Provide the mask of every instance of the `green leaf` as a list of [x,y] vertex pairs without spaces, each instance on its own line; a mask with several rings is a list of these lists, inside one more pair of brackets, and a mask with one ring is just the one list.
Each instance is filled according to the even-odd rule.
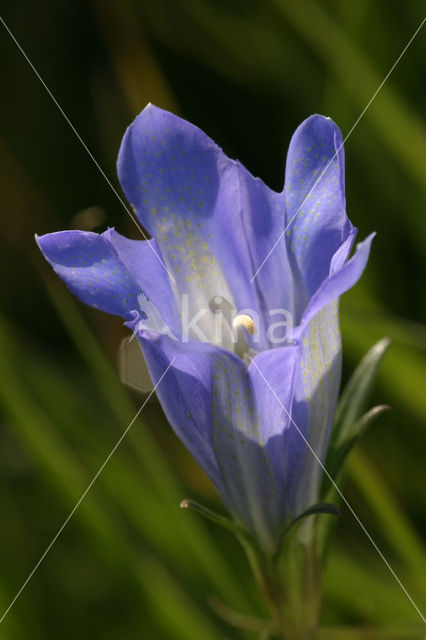
[[364,357],[354,372],[341,396],[337,412],[336,421],[335,434],[338,435],[339,429],[347,428],[347,424],[353,424],[364,413],[375,379],[379,365],[391,342],[390,338],[384,338],[376,343]]
[[332,478],[336,478],[339,471],[342,468],[344,461],[358,439],[375,420],[383,413],[391,409],[389,405],[380,405],[371,409],[366,413],[356,422],[352,426],[348,424],[348,427],[334,445],[333,454],[328,463],[327,470]]
[[358,437],[366,428],[384,409],[377,406],[372,413],[368,413],[362,418],[368,402],[376,376],[379,365],[390,343],[390,338],[384,338],[375,345],[364,357],[354,372],[341,396],[337,411],[336,418],[329,445],[326,467],[332,477],[337,474],[344,459]]
[[228,518],[219,514],[204,506],[200,504],[195,501],[189,499],[185,499],[180,503],[180,507],[184,509],[189,509],[196,512],[203,517],[229,530],[233,533],[239,536],[242,532],[238,525]]
[[[333,504],[326,502],[322,502],[313,505],[307,509],[293,520],[285,529],[282,534],[278,548],[277,557],[281,556],[288,534],[293,531],[295,525],[301,521],[312,515],[326,514],[338,516],[341,516],[339,509]],[[322,533],[331,530],[331,526],[323,523],[315,523],[316,527],[316,531]]]
[[295,524],[299,522],[303,519],[312,515],[325,514],[339,516],[341,515],[339,509],[334,505],[330,503],[318,503],[313,505],[307,509],[293,520],[284,531],[282,538],[284,538],[288,532],[292,529]]

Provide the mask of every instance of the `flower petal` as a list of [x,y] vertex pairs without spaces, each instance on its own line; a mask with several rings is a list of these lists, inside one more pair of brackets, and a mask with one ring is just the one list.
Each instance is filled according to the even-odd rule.
[[138,302],[137,298],[140,291],[139,286],[122,263],[114,249],[106,237],[95,233],[74,230],[47,234],[36,238],[42,253],[71,291],[82,301],[88,305],[109,313],[125,317],[134,309],[138,309]]
[[[293,463],[292,474],[288,484],[288,494],[291,498],[291,508],[297,516],[318,500],[322,470],[338,397],[341,369],[341,342],[337,299],[333,299],[320,309],[304,328],[300,339],[301,359],[295,378],[295,390],[292,417],[294,421],[292,435],[288,440],[286,454]],[[306,445],[304,438],[308,441],[311,448]]]
[[333,256],[330,265],[330,276],[336,273],[343,267],[347,260],[352,249],[357,233],[357,229],[353,228],[347,238],[339,248]]
[[292,138],[287,157],[285,182],[287,229],[286,233],[290,251],[294,257],[294,269],[299,271],[308,297],[312,295],[329,273],[331,259],[339,247],[343,244],[353,228],[345,213],[344,172],[344,154],[340,130],[331,119],[318,115],[313,115],[303,122],[298,128]]
[[[252,309],[260,315],[259,324],[263,324],[262,314],[268,306],[287,308],[286,298],[291,299],[291,274],[286,258],[285,241],[281,245],[251,286],[250,280],[261,261],[282,232],[284,221],[283,195],[270,191],[262,181],[254,179],[239,163],[228,159],[220,148],[196,126],[149,104],[136,119],[124,136],[118,159],[118,173],[123,189],[145,227],[156,239],[167,267],[173,274],[179,294],[190,294],[188,315],[193,316],[201,309],[205,309],[213,296],[223,296],[238,312],[242,309]],[[199,323],[207,338],[213,341],[213,317],[210,313]],[[261,347],[266,346],[264,329],[259,325],[259,333],[264,341]]]
[[[342,266],[339,270],[335,271],[335,266],[342,264],[340,248],[336,254],[336,259],[333,258],[332,263],[333,268],[330,276],[326,278],[312,297],[310,302],[304,313],[300,326],[294,330],[293,335],[297,338],[304,329],[304,328],[317,313],[330,302],[337,298],[352,287],[358,280],[366,267],[372,243],[375,233],[372,233],[363,241],[357,245],[355,253],[351,259]],[[345,251],[349,248],[345,246]]]
[[[274,551],[285,523],[291,516],[286,506],[285,492],[282,483],[283,472],[280,456],[284,455],[285,441],[284,433],[288,419],[277,402],[268,397],[268,391],[257,371],[251,367],[249,372],[241,359],[227,351],[209,344],[191,342],[184,344],[148,331],[137,333],[154,383],[158,381],[170,363],[172,364],[158,390],[159,399],[175,432],[212,480],[232,514],[269,553]],[[292,375],[297,349],[290,347],[275,351],[274,372],[279,361],[282,376]],[[280,387],[280,393],[287,406],[291,405],[292,386]],[[273,367],[265,366],[267,358],[260,354],[260,363],[268,377]]]
[[128,270],[145,295],[155,306],[165,324],[169,327],[176,336],[180,336],[180,324],[177,311],[177,306],[169,277],[159,259],[160,251],[155,239],[147,240],[131,240],[121,235],[112,228],[101,234],[111,243],[124,267]]
[[[263,339],[257,348],[266,349],[270,347],[270,341],[265,335],[270,318],[266,315],[273,309],[287,310],[293,318],[299,316],[305,300],[300,297],[295,284],[288,255],[286,238],[283,232],[285,221],[284,194],[272,191],[259,178],[255,178],[239,163],[236,178],[239,190],[240,220],[236,229],[245,239],[248,255],[244,262],[248,265],[253,297],[256,301],[254,311],[258,311],[260,315],[258,322],[260,335]],[[234,247],[228,246],[229,253],[235,252]],[[224,229],[223,240],[228,235]],[[241,257],[243,252],[240,247]],[[244,261],[242,256],[239,260]]]
[[[275,551],[288,514],[285,493],[283,489],[281,455],[284,451],[285,431],[288,419],[275,399],[268,397],[268,388],[259,373],[259,366],[251,364],[248,371],[242,361],[223,351],[214,358],[213,393],[213,435],[216,456],[224,484],[225,500],[233,514],[242,521],[265,551],[271,553]],[[289,348],[288,350],[280,349],[281,353],[274,359],[284,377],[289,376],[291,380],[296,350]],[[267,376],[272,372],[266,365],[272,352],[265,352],[256,357]],[[290,383],[283,391],[286,406],[291,405],[292,387]]]
[[136,320],[126,324],[135,330],[153,382],[156,385],[170,364],[169,369],[157,391],[162,407],[175,433],[208,475],[219,491],[223,495],[223,487],[214,452],[211,427],[212,423],[212,388],[211,384],[212,370],[211,356],[218,348],[210,344],[194,341],[184,344],[165,335],[141,328],[142,324]]
[[133,241],[123,237],[111,228],[101,234],[73,230],[48,234],[36,238],[42,253],[69,288],[80,300],[94,308],[129,319],[135,315],[130,312],[144,312],[147,304],[156,309],[158,316],[162,318],[162,324],[170,328],[173,333],[179,336],[180,326],[176,306],[167,273],[156,255],[158,249],[154,240],[146,241]]
[[297,459],[293,459],[291,447],[294,438],[300,439],[290,418],[293,411],[293,404],[295,377],[299,369],[301,354],[300,345],[293,345],[265,351],[255,356],[250,364],[249,369],[256,405],[256,414],[261,417],[262,433],[266,456],[272,468],[277,488],[278,500],[277,498],[278,513],[274,528],[275,532],[279,531],[295,517],[288,491],[297,467]]
[[314,451],[308,451],[302,437],[288,442],[287,453],[294,461],[294,476],[289,486],[289,494],[292,498],[292,510],[299,514],[308,506],[317,500],[322,469],[320,463],[324,463],[328,441],[334,418],[339,390],[341,370],[341,342],[338,312],[338,297],[354,285],[362,274],[368,260],[371,244],[374,234],[358,245],[354,256],[344,265],[344,261],[352,245],[355,232],[353,232],[336,252],[331,261],[330,276],[325,280],[311,299],[310,303],[304,314],[300,325],[293,333],[294,337],[299,340],[302,351],[300,369],[296,378],[293,411],[293,418]]
[[[155,237],[166,265],[176,281],[175,288],[179,295],[180,312],[183,306],[182,295],[188,295],[188,317],[193,318],[201,309],[208,310],[210,298],[220,295],[233,305],[233,298],[223,273],[223,267],[217,257],[217,249],[221,242],[219,230],[213,226],[213,217],[217,205],[229,210],[232,195],[221,189],[221,175],[232,170],[226,158],[208,137],[197,128],[181,119],[149,104],[127,130],[120,149],[118,161],[118,173],[124,192],[136,210],[145,228]],[[197,323],[207,340],[214,341],[213,328],[213,313],[207,312]]]

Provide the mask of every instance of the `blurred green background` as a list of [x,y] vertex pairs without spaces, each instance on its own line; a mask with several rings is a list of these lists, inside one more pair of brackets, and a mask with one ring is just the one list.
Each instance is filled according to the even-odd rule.
[[[125,128],[149,100],[190,120],[210,134],[229,153],[276,190],[282,187],[286,149],[295,127],[314,111],[333,117],[346,135],[424,17],[424,4],[415,0],[398,1],[180,0],[45,0],[17,2],[2,2],[4,19],[115,186],[115,158]],[[117,374],[118,347],[125,334],[119,319],[88,309],[74,300],[44,262],[34,242],[34,235],[71,227],[101,230],[108,225],[133,238],[137,232],[113,193],[2,26],[0,44],[3,68],[0,110],[1,217],[0,412],[0,614],[5,610],[143,401],[122,385]],[[156,400],[151,400],[1,625],[0,638],[207,639],[256,637],[230,627],[216,615],[214,597],[241,613],[264,615],[242,552],[228,534],[177,508],[181,498],[193,497],[220,510],[213,488],[170,431]],[[426,600],[425,509],[426,330],[424,289],[426,226],[425,27],[415,40],[346,143],[347,210],[361,237],[377,230],[372,258],[360,283],[341,300],[345,379],[372,343],[387,334],[394,340],[380,372],[373,402],[392,404],[393,410],[380,418],[352,455],[344,488],[345,494],[421,609]],[[406,639],[419,617],[351,515],[344,509],[325,575],[323,624],[407,629],[397,637]]]

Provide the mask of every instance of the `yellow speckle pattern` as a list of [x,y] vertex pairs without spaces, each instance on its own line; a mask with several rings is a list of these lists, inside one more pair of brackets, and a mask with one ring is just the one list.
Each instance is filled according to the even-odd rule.
[[[310,171],[310,157],[299,157],[293,161],[293,166],[289,169],[290,183],[286,183],[286,206],[288,222],[302,205],[304,207],[298,211],[298,218],[289,229],[291,238],[290,249],[295,254],[299,263],[303,257],[302,245],[309,246],[310,229],[319,223],[320,219],[333,214],[334,206],[339,204],[340,190],[337,173],[339,169],[337,159],[332,159],[332,153],[329,157],[324,155],[315,162],[316,170]],[[297,169],[300,165],[305,169],[303,172]],[[307,154],[313,153],[307,150]],[[297,175],[298,179],[293,178]]]
[[[167,268],[176,281],[174,288],[178,306],[183,293],[189,294],[189,316],[194,317],[201,308],[208,308],[208,300],[215,295],[223,296],[232,303],[232,295],[223,274],[222,267],[215,254],[214,243],[223,241],[215,235],[213,210],[218,196],[215,159],[210,150],[191,148],[191,141],[179,136],[176,132],[169,132],[160,130],[144,149],[144,163],[139,166],[138,205],[144,211],[145,225],[156,240]],[[214,341],[212,314],[206,314],[197,324],[209,340]]]
[[227,494],[232,502],[231,509],[238,514],[243,510],[245,522],[250,517],[253,530],[263,537],[275,534],[260,530],[270,519],[270,514],[276,512],[279,501],[275,478],[265,451],[265,443],[263,437],[262,417],[258,415],[248,373],[243,364],[224,354],[212,356],[212,412],[213,426],[212,430],[214,450]]
[[41,241],[41,247],[44,254],[60,277],[64,279],[71,291],[87,304],[97,309],[120,315],[137,308],[137,299],[140,289],[116,255],[107,241],[101,236],[89,233],[71,231],[61,234],[61,245],[54,244],[53,249]]
[[[334,300],[322,309],[310,322],[303,343],[303,352],[300,365],[302,386],[299,390],[300,399],[306,402],[308,411],[307,420],[309,427],[309,432],[305,434],[318,457],[323,461],[333,418],[340,380],[341,340],[338,312],[338,301]],[[318,485],[318,479],[321,474],[321,467],[308,450],[305,455],[304,465],[309,466],[309,471],[302,472],[300,477],[305,479],[300,488],[300,493],[306,503],[306,495],[311,495],[312,499],[316,499],[316,489]]]
[[[287,245],[292,256],[303,271],[310,271],[314,268],[311,265],[323,245],[323,252],[327,252],[329,247],[332,255],[342,241],[341,232],[346,219],[343,189],[343,169],[340,164],[339,156],[344,153],[341,149],[337,155],[333,136],[337,135],[336,144],[338,143],[337,127],[329,121],[325,124],[324,119],[319,124],[305,123],[304,133],[291,142],[294,148],[289,151],[289,158],[286,170],[285,198],[286,214],[286,222],[289,226],[287,233]],[[324,233],[328,235],[324,249]],[[327,274],[321,273],[321,279]],[[319,284],[315,281],[314,288]]]

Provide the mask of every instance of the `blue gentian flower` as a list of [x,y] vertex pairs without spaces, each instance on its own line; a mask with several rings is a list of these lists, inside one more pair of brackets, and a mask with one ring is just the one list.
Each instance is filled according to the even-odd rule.
[[[297,128],[288,150],[284,190],[278,194],[248,172],[240,162],[228,159],[221,149],[196,126],[149,104],[125,132],[118,158],[118,172],[122,188],[152,240],[129,240],[111,228],[101,234],[73,230],[47,234],[37,239],[43,254],[73,293],[90,306],[122,317],[138,338],[154,384],[173,363],[156,392],[173,429],[211,479],[235,520],[249,532],[264,552],[274,553],[284,527],[317,501],[322,469],[299,433],[296,424],[320,459],[324,462],[339,389],[341,358],[338,297],[357,282],[367,262],[372,236],[359,244],[352,258],[348,259],[357,233],[345,213],[344,162],[341,133],[332,120],[319,115],[311,116]],[[292,336],[282,340],[282,310],[286,310],[294,322]],[[182,318],[189,321],[183,330]]]

